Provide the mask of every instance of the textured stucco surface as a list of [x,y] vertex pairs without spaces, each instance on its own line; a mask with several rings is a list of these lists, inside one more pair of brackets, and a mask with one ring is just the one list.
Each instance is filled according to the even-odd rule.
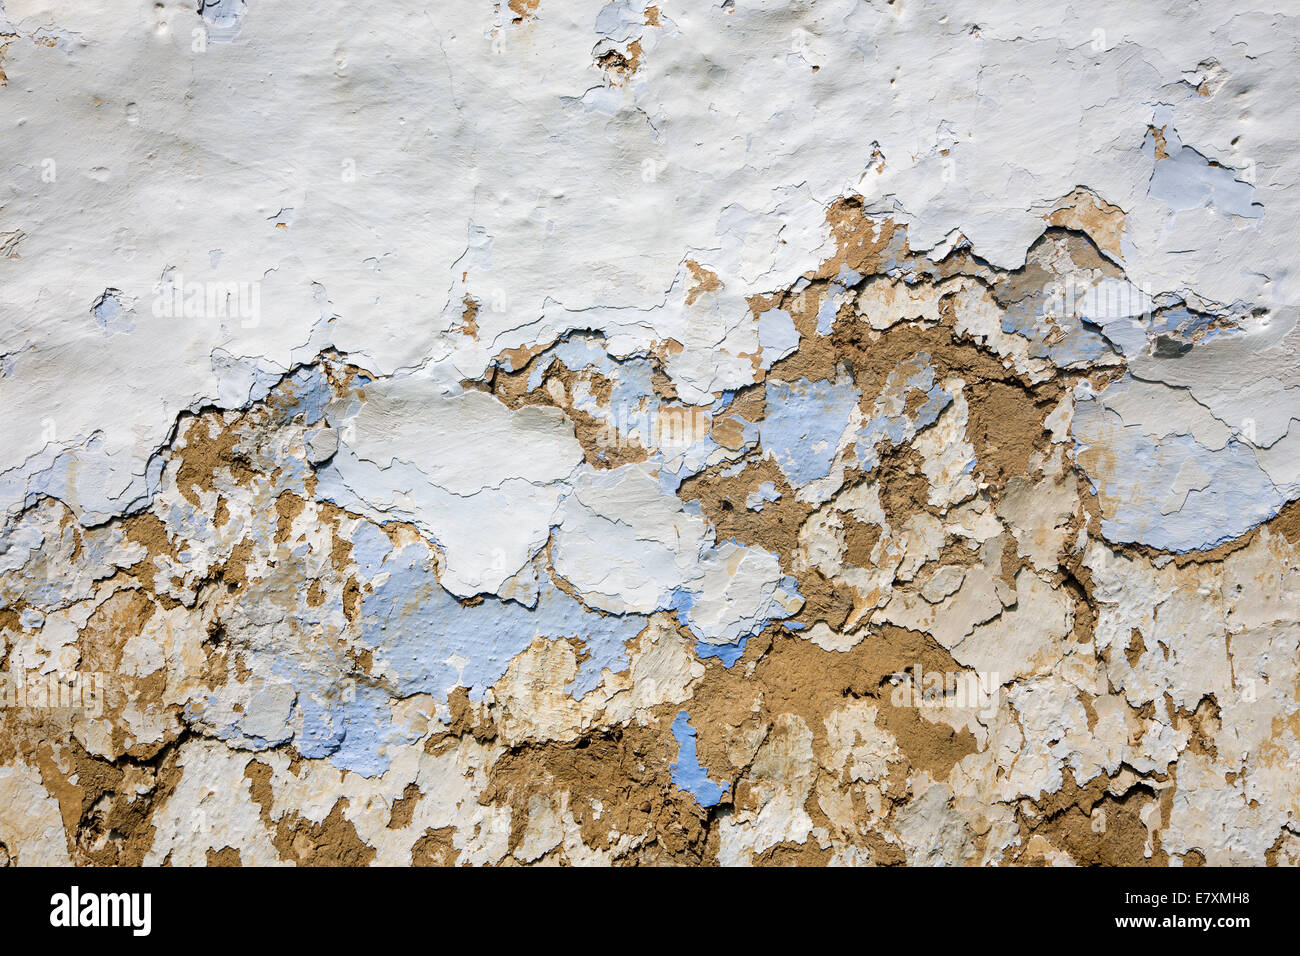
[[1300,216],[1300,4],[922,2],[547,0],[291,4],[257,0],[1,0],[0,12],[0,672],[0,864],[1294,864],[1300,851],[1300,337],[1294,227]]

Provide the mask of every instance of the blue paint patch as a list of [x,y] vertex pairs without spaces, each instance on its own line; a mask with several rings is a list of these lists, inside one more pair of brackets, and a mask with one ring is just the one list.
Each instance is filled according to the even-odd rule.
[[668,608],[676,611],[679,623],[683,627],[688,627],[689,615],[696,599],[696,593],[680,588],[673,592]]
[[1242,329],[1230,327],[1209,328],[1216,316],[1194,311],[1188,308],[1184,304],[1166,310],[1157,314],[1153,321],[1153,331],[1173,336],[1184,341],[1204,344],[1224,335],[1242,334]]
[[[431,553],[421,545],[412,545],[386,557],[381,568],[389,575],[372,593],[364,596],[361,607],[362,643],[379,651],[377,661],[396,679],[395,696],[427,693],[443,699],[459,683],[467,688],[471,700],[480,700],[484,691],[503,676],[510,662],[537,638],[581,640],[590,656],[581,664],[571,692],[577,698],[599,685],[604,667],[618,674],[628,667],[625,644],[646,628],[646,616],[605,614],[590,610],[547,581],[532,611],[517,602],[490,597],[467,608],[441,587],[433,570]],[[455,656],[467,661],[460,670],[448,660]]]
[[[708,467],[711,455],[719,446],[709,435],[695,441],[686,447],[673,446],[670,430],[660,432],[660,437],[669,447],[655,452],[648,460],[659,464],[658,485],[665,495],[675,495],[682,482]],[[660,414],[665,408],[682,407],[679,402],[661,407]]]
[[832,291],[822,302],[818,309],[816,329],[817,333],[824,337],[831,335],[834,322],[838,312],[836,295]]
[[1221,214],[1256,219],[1263,215],[1263,205],[1254,201],[1255,186],[1238,179],[1233,169],[1211,162],[1197,150],[1184,146],[1172,124],[1172,110],[1164,106],[1157,113],[1154,125],[1163,126],[1166,158],[1155,159],[1155,135],[1149,132],[1143,145],[1144,154],[1153,162],[1153,170],[1148,186],[1148,195],[1163,202],[1176,212],[1202,208],[1212,208]]
[[326,408],[333,399],[328,379],[320,368],[313,366],[297,369],[286,382],[286,391],[294,400],[285,413],[284,418],[287,422],[302,413],[306,425],[314,425],[322,419]]
[[135,331],[131,312],[124,308],[119,298],[120,292],[115,289],[107,289],[93,305],[91,311],[94,320],[107,337]]
[[757,511],[762,511],[765,504],[775,502],[781,498],[781,494],[776,489],[774,482],[767,481],[761,483],[755,491],[746,496],[746,506],[748,510]]
[[737,643],[720,645],[711,644],[701,641],[696,641],[696,648],[697,656],[701,659],[709,659],[714,658],[719,659],[725,668],[730,669],[743,654],[749,637],[742,637]]
[[386,533],[376,525],[370,522],[363,522],[355,531],[352,538],[352,557],[363,575],[368,578],[373,576],[379,569],[386,556],[394,550],[391,541]]
[[336,752],[341,744],[345,734],[343,713],[339,710],[333,709],[323,703],[314,695],[300,693],[297,708],[302,718],[302,728],[296,736],[296,745],[303,757],[309,759],[324,759]]
[[773,364],[796,351],[801,338],[789,313],[785,310],[768,309],[759,316],[759,343],[762,350],[761,365],[762,369],[770,369]]
[[700,806],[705,808],[715,806],[730,788],[730,783],[716,783],[708,778],[706,770],[700,766],[697,753],[697,731],[689,724],[689,714],[685,711],[680,711],[673,723],[672,732],[678,743],[678,760],[670,766],[671,780],[678,788],[693,795]]
[[1051,296],[1046,292],[1025,297],[1009,305],[1003,315],[1001,323],[1002,332],[1009,334],[1018,334],[1030,341],[1028,352],[1031,357],[1047,360],[1062,368],[1095,362],[1110,352],[1106,338],[1075,315],[1065,310],[1049,318],[1046,313]]
[[[1113,465],[1104,475],[1085,469],[1093,490],[1103,501],[1102,533],[1108,540],[1119,543],[1135,542],[1178,553],[1207,549],[1237,538],[1277,514],[1296,489],[1278,489],[1263,470],[1250,447],[1234,438],[1218,451],[1204,447],[1187,434],[1172,434],[1157,440],[1137,428],[1127,427],[1099,400],[1077,402],[1072,427],[1077,454],[1091,446],[1104,446]],[[1177,500],[1175,488],[1186,488],[1185,499]],[[1122,389],[1127,377],[1110,386]]]
[[792,383],[770,380],[766,384],[767,414],[760,426],[760,439],[791,484],[797,487],[829,475],[840,438],[860,397],[859,389],[850,384],[837,384],[826,380],[812,381],[802,378]]
[[864,275],[842,264],[839,273],[831,280],[826,294],[819,306],[817,317],[816,332],[823,337],[831,335],[841,302],[850,289],[859,284]]
[[846,264],[842,264],[839,272],[832,282],[844,290],[852,288],[862,281],[863,274],[851,268]]
[[353,698],[331,713],[337,725],[341,725],[343,734],[330,758],[330,762],[336,767],[368,777],[381,776],[388,769],[390,758],[387,753],[388,748],[414,743],[421,736],[393,723],[389,693],[381,687],[358,683],[348,695]]
[[[320,645],[307,654],[273,638],[254,650],[277,678],[293,687],[295,695],[290,722],[293,742],[305,758],[328,759],[339,768],[370,777],[384,773],[390,763],[389,750],[415,740],[392,716],[390,701],[424,693],[443,703],[454,688],[463,685],[475,702],[504,675],[511,661],[537,639],[572,640],[586,653],[567,691],[578,700],[601,683],[605,669],[620,674],[629,666],[626,644],[645,629],[648,618],[642,615],[612,615],[591,610],[546,581],[532,610],[517,602],[488,597],[475,605],[465,606],[440,586],[431,549],[421,541],[394,551],[386,535],[371,523],[363,523],[353,535],[353,557],[372,590],[361,596],[358,645],[375,652],[370,680],[355,681],[339,676],[348,666],[333,646]],[[308,634],[330,610],[306,608],[304,596],[292,624]],[[244,736],[241,719],[213,732],[226,739]],[[263,741],[247,736],[254,749],[284,742]],[[273,603],[293,605],[293,597],[281,597]],[[268,580],[264,586],[274,590],[279,584]]]
[[[858,466],[869,473],[879,462],[878,446],[885,441],[898,445],[911,441],[920,430],[934,423],[942,412],[952,402],[952,396],[936,381],[929,354],[922,352],[892,370],[875,404],[872,417],[857,432],[856,450]],[[915,413],[915,417],[909,418],[905,412],[909,392],[924,392],[925,400]],[[915,369],[908,375],[908,368]]]

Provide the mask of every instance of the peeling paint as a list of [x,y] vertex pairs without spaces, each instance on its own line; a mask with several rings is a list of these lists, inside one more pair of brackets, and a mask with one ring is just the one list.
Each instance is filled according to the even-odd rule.
[[1111,12],[965,4],[537,2],[382,6],[324,5],[310,17],[258,0],[113,4],[9,0],[0,5],[0,97],[11,101],[0,237],[0,509],[0,860],[25,865],[789,865],[1258,865],[1300,861],[1300,455],[1300,374],[1294,258],[1297,19],[1285,10],[1143,8]]

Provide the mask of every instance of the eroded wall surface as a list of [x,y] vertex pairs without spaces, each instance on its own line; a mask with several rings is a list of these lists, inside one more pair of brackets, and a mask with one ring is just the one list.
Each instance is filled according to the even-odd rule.
[[0,5],[0,409],[0,861],[21,864],[1288,864],[1300,857],[1300,427],[1294,224],[1300,219],[1297,4],[1074,4],[897,0],[541,0],[293,4],[256,0],[5,0]]

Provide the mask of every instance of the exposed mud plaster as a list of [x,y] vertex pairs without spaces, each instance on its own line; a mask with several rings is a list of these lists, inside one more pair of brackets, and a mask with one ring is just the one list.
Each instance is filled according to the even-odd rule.
[[0,860],[24,865],[1005,864],[1290,864],[1300,860],[1300,330],[1292,224],[1300,217],[1293,84],[1300,10],[1128,5],[1103,12],[965,3],[689,3],[589,0],[319,6],[312,15],[260,0],[87,3],[0,1],[0,95],[9,123],[0,217],[0,654]]

